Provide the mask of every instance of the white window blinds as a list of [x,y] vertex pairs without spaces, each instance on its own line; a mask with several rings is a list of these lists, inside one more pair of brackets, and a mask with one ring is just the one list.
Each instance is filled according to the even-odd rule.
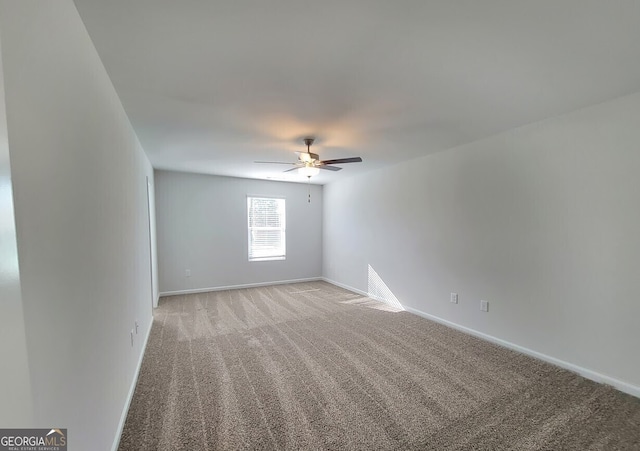
[[285,199],[277,198],[251,197],[247,197],[248,217],[248,237],[249,261],[285,259],[286,253],[286,247],[285,232],[286,228]]

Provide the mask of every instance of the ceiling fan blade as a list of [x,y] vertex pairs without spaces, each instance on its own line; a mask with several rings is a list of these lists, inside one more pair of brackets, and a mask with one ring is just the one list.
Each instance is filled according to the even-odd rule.
[[291,165],[295,165],[298,163],[283,162],[265,161],[254,161],[254,163],[267,164],[282,164]]
[[320,161],[318,163],[323,165],[334,164],[352,163],[357,162],[362,162],[362,158],[360,157],[353,157],[349,158],[336,159]]
[[302,166],[298,166],[284,171],[282,172],[289,172],[294,171],[300,168],[300,167],[304,167]]
[[320,166],[315,166],[318,167],[320,169],[334,171],[339,171],[343,169],[341,167],[333,166],[318,165]]

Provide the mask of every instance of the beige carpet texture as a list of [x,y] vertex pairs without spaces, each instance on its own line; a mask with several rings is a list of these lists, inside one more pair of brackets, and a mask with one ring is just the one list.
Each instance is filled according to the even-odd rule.
[[323,282],[311,282],[161,298],[155,317],[141,370],[120,443],[120,450],[581,450],[640,450],[640,400],[546,363],[512,351]]

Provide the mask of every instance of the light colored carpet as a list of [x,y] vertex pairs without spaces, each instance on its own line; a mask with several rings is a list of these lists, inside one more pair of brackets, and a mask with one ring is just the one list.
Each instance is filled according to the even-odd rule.
[[385,311],[374,307],[382,305],[324,282],[315,282],[162,298],[156,314],[138,382],[121,439],[120,450],[296,450],[300,449],[365,450],[454,450],[463,449],[486,450],[617,450],[640,449],[640,400],[542,362],[483,341],[406,312]]

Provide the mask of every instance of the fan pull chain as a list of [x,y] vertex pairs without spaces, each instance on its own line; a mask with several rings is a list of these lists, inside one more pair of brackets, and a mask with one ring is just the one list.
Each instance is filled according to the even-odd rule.
[[312,177],[308,176],[308,203],[312,202],[311,201],[310,188],[310,178]]

